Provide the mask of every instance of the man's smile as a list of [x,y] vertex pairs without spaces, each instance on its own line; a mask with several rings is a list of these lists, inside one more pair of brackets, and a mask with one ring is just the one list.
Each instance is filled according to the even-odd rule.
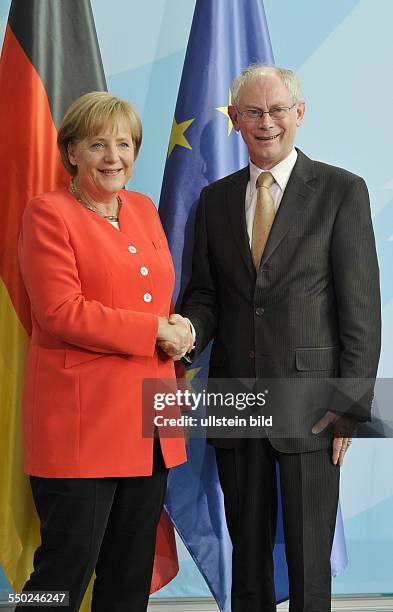
[[267,141],[271,141],[276,139],[282,134],[280,133],[273,136],[256,136],[254,137],[258,140]]

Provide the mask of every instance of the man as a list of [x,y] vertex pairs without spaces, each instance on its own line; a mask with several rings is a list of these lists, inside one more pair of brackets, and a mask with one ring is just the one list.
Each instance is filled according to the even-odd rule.
[[[196,218],[192,277],[183,299],[182,314],[191,321],[196,331],[195,356],[213,339],[209,375],[214,378],[311,378],[374,379],[376,374],[380,348],[380,310],[378,270],[367,188],[362,178],[342,169],[313,161],[294,148],[295,133],[303,120],[305,108],[296,76],[289,70],[263,66],[249,66],[234,80],[229,115],[248,147],[250,162],[249,166],[203,189]],[[325,612],[331,609],[331,584],[330,557],[337,511],[340,470],[350,439],[341,426],[351,420],[338,417],[342,410],[334,403],[323,408],[324,415],[305,438],[292,437],[214,441],[220,480],[224,495],[226,516],[233,547],[232,612],[269,612],[276,611],[272,554],[275,537],[277,505],[276,492],[276,462],[279,462],[285,539],[289,575],[291,612]],[[333,429],[331,437],[318,433]]]

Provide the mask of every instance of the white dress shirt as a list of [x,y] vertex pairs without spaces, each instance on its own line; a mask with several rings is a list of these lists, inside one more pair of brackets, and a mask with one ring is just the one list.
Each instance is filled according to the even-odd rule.
[[[280,204],[283,194],[297,159],[297,152],[294,147],[289,155],[275,166],[268,170],[276,180],[269,189],[271,195],[274,203],[276,214]],[[250,247],[251,247],[253,223],[254,219],[257,196],[257,180],[260,173],[267,170],[257,167],[250,159],[250,179],[247,186],[245,200],[245,210],[247,230],[249,238]]]

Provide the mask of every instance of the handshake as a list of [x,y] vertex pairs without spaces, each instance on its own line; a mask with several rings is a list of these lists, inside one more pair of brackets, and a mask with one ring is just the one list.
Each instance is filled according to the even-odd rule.
[[159,323],[157,339],[157,345],[170,357],[175,361],[182,359],[185,355],[193,349],[194,343],[194,337],[189,320],[178,314],[171,314],[169,318],[159,317]]

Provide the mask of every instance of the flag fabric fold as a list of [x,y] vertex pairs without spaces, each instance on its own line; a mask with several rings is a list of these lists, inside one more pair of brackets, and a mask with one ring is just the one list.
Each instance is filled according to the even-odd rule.
[[[230,103],[230,85],[233,79],[243,68],[252,63],[273,63],[273,54],[262,0],[244,0],[240,3],[236,0],[197,0],[186,53],[170,138],[159,207],[159,211],[173,256],[177,275],[175,300],[179,303],[191,271],[194,215],[201,189],[208,184],[245,166],[248,162],[247,148],[232,127],[227,108]],[[231,568],[231,545],[225,522],[222,494],[218,479],[214,450],[202,439],[190,439],[187,464],[171,470],[166,501],[166,507],[178,533],[198,567],[222,612],[230,612]],[[276,596],[278,602],[288,598],[288,581],[281,511],[280,507],[274,556]],[[207,378],[208,350],[188,371],[187,377],[191,386],[194,376]],[[345,565],[345,545],[341,531],[335,541],[335,556],[338,551],[339,567]]]

